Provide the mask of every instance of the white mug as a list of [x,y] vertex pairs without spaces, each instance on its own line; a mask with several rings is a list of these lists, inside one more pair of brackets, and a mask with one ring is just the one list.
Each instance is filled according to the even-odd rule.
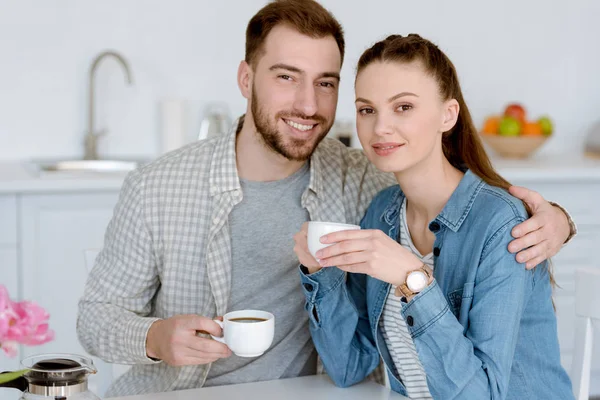
[[242,310],[227,313],[223,317],[223,321],[215,320],[216,323],[220,325],[223,331],[223,337],[219,338],[211,335],[213,339],[227,345],[233,353],[240,357],[257,357],[261,355],[271,346],[274,335],[274,315],[268,312],[256,310]]
[[315,257],[316,252],[334,243],[325,244],[320,242],[321,237],[330,233],[347,230],[361,230],[360,226],[356,225],[339,223],[316,221],[310,221],[308,227],[307,239],[309,252]]

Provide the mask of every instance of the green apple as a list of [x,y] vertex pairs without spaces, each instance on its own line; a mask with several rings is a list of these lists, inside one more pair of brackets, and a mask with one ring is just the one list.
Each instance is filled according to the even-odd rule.
[[539,121],[537,121],[541,128],[542,132],[544,136],[548,136],[552,134],[553,130],[553,126],[552,122],[549,117],[545,116],[542,117],[537,120]]
[[498,131],[499,135],[506,136],[518,136],[521,130],[521,126],[518,120],[512,117],[506,116],[501,118]]

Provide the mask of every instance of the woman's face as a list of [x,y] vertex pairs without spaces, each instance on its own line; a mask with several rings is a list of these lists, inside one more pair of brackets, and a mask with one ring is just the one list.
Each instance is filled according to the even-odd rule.
[[381,171],[399,173],[426,162],[434,157],[443,157],[441,143],[442,133],[449,130],[455,124],[458,113],[458,103],[454,100],[445,101],[441,98],[437,82],[433,76],[427,74],[419,62],[406,63],[394,62],[374,62],[363,69],[357,76],[355,88],[356,95],[357,131],[362,146],[369,160]]

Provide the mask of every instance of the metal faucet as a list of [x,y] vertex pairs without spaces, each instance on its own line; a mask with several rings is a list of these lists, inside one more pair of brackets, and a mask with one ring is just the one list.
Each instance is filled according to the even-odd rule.
[[98,160],[98,155],[97,150],[98,140],[100,136],[104,135],[106,131],[95,132],[94,124],[95,76],[95,72],[100,62],[106,57],[112,56],[119,62],[125,71],[126,79],[126,83],[132,84],[132,79],[130,69],[125,59],[119,54],[113,51],[106,51],[99,54],[94,60],[90,68],[89,81],[89,99],[88,130],[86,133],[84,140],[84,160]]

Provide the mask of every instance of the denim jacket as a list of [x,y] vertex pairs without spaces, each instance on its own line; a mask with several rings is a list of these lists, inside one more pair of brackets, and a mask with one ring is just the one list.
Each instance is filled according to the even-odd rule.
[[[556,318],[551,298],[552,290],[546,263],[528,272],[507,249],[513,227],[526,219],[526,212],[522,203],[501,189],[488,185],[468,170],[442,211],[428,226],[435,235],[434,250],[434,282],[403,306],[402,313],[425,371],[430,392],[435,399],[573,399],[571,383],[560,362]],[[386,365],[392,389],[406,396],[405,387],[394,373],[393,363],[379,327],[379,322],[391,285],[363,274],[346,274],[333,266],[308,275],[302,267],[300,272],[313,340],[328,374],[338,386],[349,386],[361,381],[377,366],[382,358]],[[398,185],[381,191],[371,203],[361,223],[362,229],[380,229],[394,239],[398,238],[400,209],[404,196]]]

